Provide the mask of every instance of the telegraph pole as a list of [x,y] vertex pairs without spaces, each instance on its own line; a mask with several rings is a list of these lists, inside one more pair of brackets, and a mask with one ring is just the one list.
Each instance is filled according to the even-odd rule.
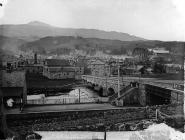
[[118,61],[117,60],[118,68],[118,99],[120,96],[120,66]]

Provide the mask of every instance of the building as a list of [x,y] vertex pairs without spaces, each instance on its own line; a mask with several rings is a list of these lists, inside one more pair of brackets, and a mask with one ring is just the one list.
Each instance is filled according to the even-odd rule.
[[124,69],[124,74],[127,75],[140,75],[142,73],[140,72],[141,68],[139,67],[128,67]]
[[43,72],[43,76],[44,76],[50,79],[61,79],[76,78],[80,78],[80,75],[82,75],[84,71],[84,68],[80,66],[75,66],[71,65],[69,61],[64,59],[47,59],[44,61]]
[[44,61],[43,59],[39,59],[38,60],[37,55],[35,52],[34,57],[34,59],[27,59],[22,56],[19,58],[17,70],[25,70],[27,74],[28,73],[42,74],[43,70],[43,61]]
[[22,100],[23,103],[26,103],[27,97],[27,88],[26,83],[25,72],[23,71],[15,71],[9,72],[3,71],[2,76],[2,84],[1,88],[3,99],[4,104],[7,100],[11,98],[12,99],[16,102],[14,103],[20,104],[21,100]]
[[111,72],[110,69],[110,65],[104,61],[98,59],[98,60],[93,61],[90,63],[91,75],[96,76],[110,76]]
[[166,73],[180,73],[178,72],[183,71],[183,66],[179,64],[165,64],[165,67]]
[[155,55],[159,55],[157,56],[168,54],[170,53],[168,49],[167,51],[165,48],[155,48],[151,49],[147,49]]
[[43,72],[43,65],[39,64],[29,64],[31,65],[26,64],[24,67],[25,71],[28,73],[42,74]]

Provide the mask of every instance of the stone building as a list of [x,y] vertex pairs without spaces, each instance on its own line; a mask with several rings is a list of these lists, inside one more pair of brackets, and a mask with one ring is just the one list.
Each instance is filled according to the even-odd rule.
[[75,66],[71,65],[69,61],[68,60],[60,59],[46,59],[44,63],[43,70],[43,76],[44,76],[50,79],[63,79],[74,78],[78,77],[84,73],[84,68],[80,66]]
[[104,61],[100,60],[96,60],[90,63],[91,75],[96,76],[110,76],[111,72],[110,69],[110,65],[109,65]]
[[183,66],[179,64],[165,64],[165,67],[166,73],[180,73],[178,72],[183,71]]
[[24,66],[25,71],[28,73],[42,74],[43,72],[43,65],[39,64],[29,64],[31,65],[28,64]]

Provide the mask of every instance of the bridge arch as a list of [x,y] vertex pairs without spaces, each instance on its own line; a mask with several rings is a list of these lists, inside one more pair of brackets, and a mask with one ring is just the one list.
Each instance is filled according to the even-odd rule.
[[109,87],[107,91],[108,92],[108,96],[113,96],[111,95],[115,94],[115,90],[111,87]]

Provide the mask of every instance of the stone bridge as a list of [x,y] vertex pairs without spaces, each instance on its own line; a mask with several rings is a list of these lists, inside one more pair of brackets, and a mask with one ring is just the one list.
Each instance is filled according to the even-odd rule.
[[[149,78],[131,77],[120,77],[119,82],[120,86],[120,90],[126,86],[130,84],[130,82],[138,82],[139,84],[139,88],[142,98],[145,98],[149,100],[149,94],[154,94],[163,98],[171,98],[168,100],[175,100],[175,102],[179,102],[180,99],[182,103],[182,101],[184,93],[184,82],[179,80],[160,80],[153,78]],[[98,77],[90,75],[83,75],[82,78],[84,81],[96,87],[104,88],[103,89],[103,95],[106,96],[107,96],[109,91],[113,89],[114,93],[118,93],[118,77]],[[167,92],[169,92],[170,96],[166,95]],[[147,94],[146,92],[148,92],[148,96]],[[152,100],[151,97],[150,100]]]
[[[109,89],[113,90],[114,93],[117,93],[118,91],[118,79],[115,77],[97,77],[88,75],[84,75],[83,74],[82,79],[89,84],[93,85],[96,88],[103,88],[103,95],[105,95],[106,97],[107,92]],[[120,83],[120,88],[121,90],[124,86],[129,84],[129,81],[125,80],[123,82],[123,79],[120,79],[119,85]]]

